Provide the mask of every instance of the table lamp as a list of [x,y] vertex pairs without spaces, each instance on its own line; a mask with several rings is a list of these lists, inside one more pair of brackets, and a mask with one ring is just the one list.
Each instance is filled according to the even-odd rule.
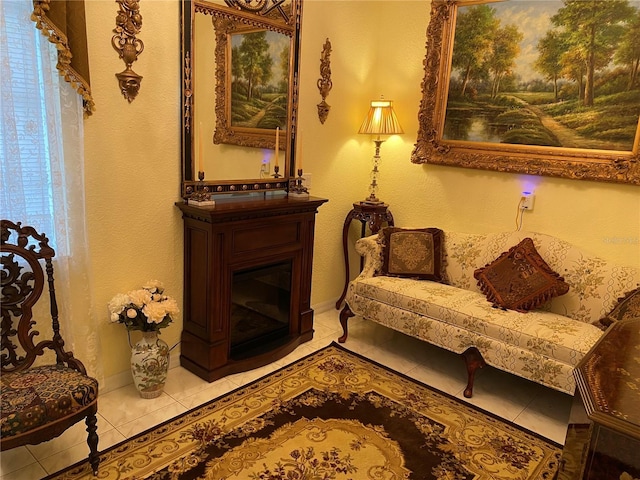
[[370,195],[365,199],[363,203],[372,204],[379,204],[383,202],[375,195],[378,187],[377,178],[379,171],[378,167],[380,160],[380,149],[381,145],[384,141],[381,137],[381,135],[403,134],[403,130],[398,121],[392,106],[392,101],[382,99],[371,101],[370,108],[367,115],[362,124],[358,133],[363,134],[369,134],[378,135],[374,142],[376,147],[375,148],[374,162],[371,176]]

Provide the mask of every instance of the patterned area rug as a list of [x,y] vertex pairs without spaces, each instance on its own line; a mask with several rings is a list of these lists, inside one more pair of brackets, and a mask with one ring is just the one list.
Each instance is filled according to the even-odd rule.
[[[317,352],[246,386],[178,417],[102,453],[98,478],[102,479],[317,480],[429,479],[450,480],[493,479],[551,479],[556,470],[561,451],[559,446],[351,352],[335,343]],[[57,479],[94,479],[85,461],[51,477]]]

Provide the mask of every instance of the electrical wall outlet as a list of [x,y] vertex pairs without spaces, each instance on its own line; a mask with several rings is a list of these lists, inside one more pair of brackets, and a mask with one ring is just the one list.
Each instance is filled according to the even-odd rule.
[[266,161],[264,162],[262,162],[260,172],[262,176],[269,175],[270,173],[270,162]]
[[302,179],[303,177],[303,184],[306,188],[310,189],[311,187],[311,179],[312,175],[311,173],[303,172]]
[[523,210],[531,211],[533,210],[534,200],[535,195],[531,192],[522,192],[522,196],[521,200],[520,207]]

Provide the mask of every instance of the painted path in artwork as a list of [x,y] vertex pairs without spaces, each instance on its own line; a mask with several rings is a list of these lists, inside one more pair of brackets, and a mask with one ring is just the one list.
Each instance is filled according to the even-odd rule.
[[248,120],[241,122],[237,122],[236,125],[242,127],[257,128],[261,121],[272,106],[276,105],[280,98],[281,97],[277,97],[267,104],[264,108],[259,111]]
[[580,135],[572,129],[567,127],[550,116],[537,106],[530,104],[521,98],[511,95],[505,95],[510,98],[516,100],[522,107],[527,109],[536,115],[540,120],[543,126],[549,130],[556,136],[562,147],[567,148],[597,149],[602,150],[610,150],[629,151],[630,147],[627,143],[597,139],[586,138]]

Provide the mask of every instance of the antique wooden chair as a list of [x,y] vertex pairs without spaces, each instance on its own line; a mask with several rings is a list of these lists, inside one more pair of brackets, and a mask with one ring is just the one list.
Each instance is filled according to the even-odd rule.
[[[48,243],[48,238],[31,227],[1,219],[0,229],[1,241],[1,347],[0,351],[1,365],[0,389],[1,405],[1,429],[0,446],[2,451],[28,444],[37,444],[59,436],[72,425],[85,418],[88,432],[89,460],[93,473],[97,475],[99,460],[97,426],[97,410],[98,382],[87,375],[84,365],[69,352],[64,351],[64,342],[61,335],[55,294],[52,259],[55,253]],[[38,339],[40,332],[32,329],[37,323],[33,318],[33,308],[44,290],[45,274],[48,285],[53,334],[51,339]]]

